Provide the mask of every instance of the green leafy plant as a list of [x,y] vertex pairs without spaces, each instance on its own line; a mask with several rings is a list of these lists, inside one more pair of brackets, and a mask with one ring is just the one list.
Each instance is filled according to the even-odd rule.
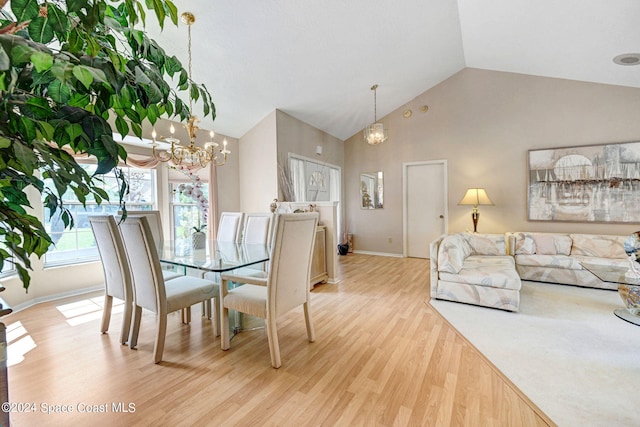
[[[0,268],[7,262],[13,262],[26,290],[30,284],[31,255],[43,256],[53,243],[42,223],[33,213],[28,191],[31,187],[39,192],[51,218],[58,211],[66,227],[73,228],[73,218],[62,202],[61,195],[71,190],[82,204],[91,197],[99,203],[108,199],[107,194],[97,185],[101,175],[111,172],[126,156],[126,150],[114,141],[111,121],[120,135],[132,133],[141,138],[143,123],[153,124],[161,117],[178,117],[183,121],[190,116],[189,108],[164,78],[177,78],[177,90],[187,91],[192,99],[202,101],[204,114],[215,118],[215,107],[207,88],[190,80],[187,72],[175,56],[170,56],[138,26],[144,25],[147,13],[152,11],[162,29],[167,18],[177,26],[177,7],[169,0],[126,0],[116,1],[94,0],[12,0],[10,10],[6,10],[7,0],[0,0],[0,239]],[[88,175],[73,158],[79,153],[95,157],[98,165],[95,175]],[[128,189],[125,180],[119,175],[119,205],[125,210],[123,199]],[[51,180],[54,186],[45,186],[45,179]]]

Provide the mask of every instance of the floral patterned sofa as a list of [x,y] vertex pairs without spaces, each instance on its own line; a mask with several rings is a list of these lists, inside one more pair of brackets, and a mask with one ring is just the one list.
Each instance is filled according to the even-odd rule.
[[612,272],[611,277],[603,276],[604,280],[611,280],[611,282],[601,280],[588,270],[583,267],[582,262],[587,261],[591,264],[615,267],[628,268],[629,264],[628,258],[624,250],[624,236],[585,234],[542,233],[519,232],[507,234],[510,254],[514,256],[517,271],[522,280],[538,281],[607,289],[618,289],[615,282],[616,273]]
[[505,234],[458,233],[441,236],[430,244],[430,275],[431,279],[430,292],[432,298],[466,303],[512,311],[519,311],[521,280],[516,270],[514,258],[507,253]]

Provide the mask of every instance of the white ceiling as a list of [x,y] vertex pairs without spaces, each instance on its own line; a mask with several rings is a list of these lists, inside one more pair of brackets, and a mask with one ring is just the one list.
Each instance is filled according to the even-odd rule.
[[[612,63],[613,57],[623,53],[640,52],[640,2],[635,0],[340,0],[306,1],[284,0],[175,0],[180,12],[189,11],[196,15],[196,23],[192,26],[193,48],[193,79],[208,86],[219,113],[215,121],[203,120],[201,126],[232,137],[240,137],[276,108],[341,139],[347,139],[373,121],[373,93],[369,88],[377,82],[378,117],[384,116],[465,67],[470,67],[635,87],[640,87],[640,66],[623,66]],[[162,33],[148,14],[147,30],[169,54],[175,54],[186,65],[187,29],[183,23],[178,29],[169,24]]]

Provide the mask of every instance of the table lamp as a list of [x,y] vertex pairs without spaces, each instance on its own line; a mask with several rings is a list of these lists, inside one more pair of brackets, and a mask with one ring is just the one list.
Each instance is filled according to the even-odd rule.
[[478,206],[481,205],[489,205],[493,206],[494,204],[490,199],[487,194],[484,188],[468,188],[464,196],[458,205],[473,205],[472,217],[474,228],[474,233],[477,232],[477,226],[479,217]]

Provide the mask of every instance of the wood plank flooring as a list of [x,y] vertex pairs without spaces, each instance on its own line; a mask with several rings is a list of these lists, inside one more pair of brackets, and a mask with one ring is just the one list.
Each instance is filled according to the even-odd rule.
[[[71,426],[335,426],[541,426],[554,425],[428,304],[429,260],[350,255],[340,258],[340,284],[317,285],[312,294],[312,307],[317,339],[315,343],[307,343],[302,309],[295,310],[278,320],[283,367],[277,370],[271,368],[265,330],[244,332],[233,338],[230,351],[221,351],[219,338],[215,338],[211,322],[200,318],[199,306],[194,308],[191,325],[181,325],[178,312],[170,318],[163,361],[156,366],[152,361],[155,328],[153,314],[144,314],[137,351],[118,344],[121,315],[113,314],[109,334],[99,334],[101,294],[91,294],[40,304],[4,318],[10,341],[9,391],[11,403],[35,403],[35,412],[11,413],[12,426],[60,425]],[[71,413],[45,414],[45,405],[70,405]],[[20,348],[29,349],[19,362],[12,361]],[[130,412],[116,412],[119,404]],[[81,412],[89,408],[105,412]]]

